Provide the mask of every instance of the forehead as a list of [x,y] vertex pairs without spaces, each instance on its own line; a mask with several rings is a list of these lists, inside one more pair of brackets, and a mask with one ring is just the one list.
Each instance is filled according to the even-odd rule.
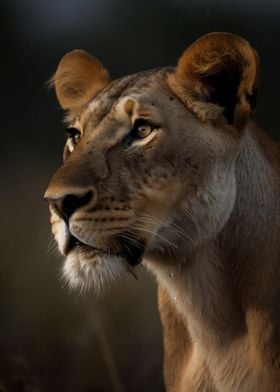
[[117,105],[123,106],[129,97],[135,98],[133,99],[141,103],[141,97],[143,102],[147,102],[151,100],[156,96],[159,89],[165,86],[166,89],[165,77],[167,72],[171,72],[169,68],[161,69],[146,71],[127,76],[112,82],[100,93],[79,113],[75,119],[75,122],[83,126],[90,120],[97,124],[101,122]]

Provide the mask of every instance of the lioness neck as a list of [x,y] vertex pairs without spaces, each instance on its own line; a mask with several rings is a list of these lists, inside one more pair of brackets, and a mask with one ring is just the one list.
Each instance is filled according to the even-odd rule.
[[[235,199],[232,211],[226,223],[216,236],[199,247],[186,259],[186,251],[183,244],[177,254],[181,261],[176,263],[167,256],[157,255],[148,255],[147,266],[156,276],[160,287],[163,287],[170,299],[174,313],[181,318],[191,339],[205,355],[203,361],[207,362],[207,357],[211,358],[211,368],[215,368],[214,362],[215,355],[219,354],[220,361],[224,359],[220,352],[229,353],[228,349],[238,343],[239,359],[241,350],[247,353],[256,350],[261,362],[266,355],[270,355],[265,345],[275,340],[272,332],[280,321],[275,308],[280,299],[274,283],[280,280],[280,267],[279,263],[280,249],[280,216],[279,211],[280,191],[278,150],[268,136],[251,123],[245,133],[235,165]],[[242,365],[248,373],[248,358]],[[268,333],[264,338],[264,327]],[[163,318],[163,323],[170,322]]]

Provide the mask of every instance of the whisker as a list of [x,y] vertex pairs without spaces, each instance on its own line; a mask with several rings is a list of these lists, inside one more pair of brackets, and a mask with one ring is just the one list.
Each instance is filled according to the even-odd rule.
[[201,234],[201,230],[199,225],[197,221],[191,212],[186,208],[185,209],[184,207],[183,212],[191,221],[194,225],[195,228],[197,232],[198,239],[198,243],[201,244],[202,242]]
[[53,256],[57,254],[57,244],[54,238],[51,235],[51,238],[50,238],[46,253],[48,254],[46,255],[50,255]]
[[159,226],[161,226],[173,231],[184,240],[189,240],[193,242],[194,242],[194,239],[186,234],[182,229],[173,222],[169,222],[167,223],[159,220],[159,219],[151,217],[147,215],[139,217],[137,217],[135,218],[141,222],[146,223],[156,224]]
[[168,246],[172,248],[177,249],[177,246],[164,237],[162,236],[158,233],[156,233],[151,230],[150,230],[143,225],[138,224],[134,224],[134,226],[135,228],[153,235],[158,238],[158,239],[162,241]]
[[121,234],[121,238],[125,239],[133,245],[138,248],[140,249],[144,248],[143,247],[142,241],[141,243],[132,233],[126,232]]

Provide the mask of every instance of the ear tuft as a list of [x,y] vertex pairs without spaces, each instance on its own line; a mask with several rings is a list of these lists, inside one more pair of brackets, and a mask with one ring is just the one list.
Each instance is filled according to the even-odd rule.
[[51,81],[55,88],[57,97],[62,108],[66,110],[78,110],[100,92],[110,81],[109,73],[99,60],[85,51],[81,50],[73,50],[65,55],[60,62],[56,72]]
[[214,106],[216,106],[216,114],[222,113],[217,108],[223,109],[223,115],[229,124],[233,124],[237,127],[242,127],[252,110],[254,105],[259,76],[259,62],[258,57],[255,51],[246,40],[233,34],[225,33],[212,33],[202,37],[193,43],[183,54],[178,63],[176,71],[169,79],[170,85],[187,104],[200,118],[208,119],[202,111],[207,110],[207,105],[211,104],[214,111],[208,109],[211,118],[215,116]]

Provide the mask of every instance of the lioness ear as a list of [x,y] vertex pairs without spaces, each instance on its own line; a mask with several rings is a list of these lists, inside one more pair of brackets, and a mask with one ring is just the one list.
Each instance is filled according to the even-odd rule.
[[227,33],[212,33],[202,37],[193,43],[183,54],[178,63],[175,74],[171,75],[169,79],[169,84],[186,103],[190,109],[194,111],[202,121],[210,120],[214,120],[223,115],[227,122],[234,125],[239,128],[243,127],[246,120],[254,107],[259,74],[259,62],[257,54],[247,41],[235,35]]
[[65,55],[61,60],[52,81],[54,85],[57,97],[62,108],[66,110],[76,110],[80,108],[95,96],[110,82],[110,78],[109,74],[100,61],[85,51],[81,50],[73,50]]

